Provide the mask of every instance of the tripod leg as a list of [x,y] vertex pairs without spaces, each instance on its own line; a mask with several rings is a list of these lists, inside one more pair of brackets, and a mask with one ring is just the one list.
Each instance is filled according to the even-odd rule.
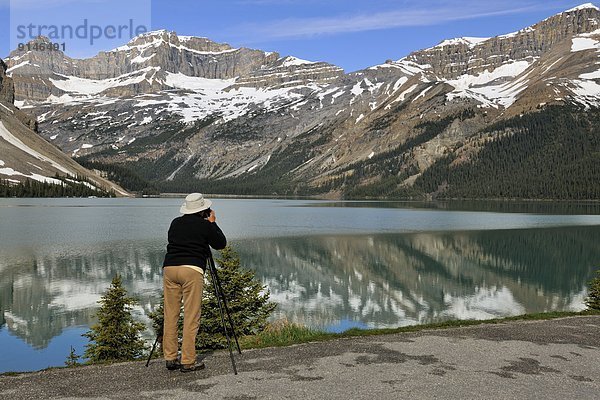
[[211,254],[209,261],[210,261],[211,265],[215,272],[215,280],[222,298],[230,326],[232,332],[235,340],[238,352],[241,356],[241,350],[237,336],[235,332],[234,325],[224,293],[221,284],[220,280],[218,276],[215,264]]
[[242,353],[237,336],[235,332],[234,325],[224,293],[221,284],[220,279],[219,279],[214,261],[211,254],[210,260],[212,267],[215,272],[215,281],[221,295],[225,310],[230,326],[232,332],[234,337],[238,352],[241,356]]
[[156,339],[155,340],[150,353],[147,361],[145,366],[148,367],[151,359],[156,347],[159,340],[160,336],[157,335]]
[[209,268],[215,291],[215,293],[219,307],[220,316],[222,324],[226,338],[229,352],[234,374],[237,375],[237,370],[235,362],[231,348],[231,342],[224,315],[224,308],[222,302],[222,293],[220,293],[218,285],[216,283],[216,279],[218,279],[215,268],[213,263]]

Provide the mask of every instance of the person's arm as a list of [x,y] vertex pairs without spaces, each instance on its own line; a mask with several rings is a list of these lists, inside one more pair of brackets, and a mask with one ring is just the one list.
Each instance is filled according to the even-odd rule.
[[216,250],[220,250],[226,247],[227,241],[225,236],[219,227],[216,222],[216,216],[214,210],[211,210],[211,215],[206,219],[210,222],[209,227],[210,230],[208,238],[208,242],[210,246]]

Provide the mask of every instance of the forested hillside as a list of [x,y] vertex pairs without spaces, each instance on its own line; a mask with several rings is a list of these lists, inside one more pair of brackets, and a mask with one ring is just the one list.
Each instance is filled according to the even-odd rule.
[[488,137],[485,144],[471,160],[460,162],[456,156],[461,152],[455,152],[441,159],[416,180],[415,189],[423,193],[432,194],[439,198],[525,198],[548,199],[600,199],[600,110],[554,106],[535,113],[531,113],[498,123],[484,130],[481,136]]
[[110,178],[130,190],[144,193],[205,191],[211,193],[253,195],[324,195],[335,192],[339,198],[401,198],[405,199],[492,198],[557,199],[600,199],[600,109],[572,106],[548,106],[538,111],[499,122],[482,130],[450,151],[427,169],[413,182],[406,179],[418,172],[414,166],[404,167],[414,148],[443,132],[454,121],[462,121],[473,117],[473,112],[469,110],[439,120],[418,125],[414,136],[394,149],[348,166],[339,171],[340,177],[317,187],[306,185],[292,180],[287,172],[314,156],[310,149],[318,148],[320,139],[327,132],[314,132],[304,138],[305,145],[286,149],[273,155],[266,166],[252,174],[217,180],[199,179],[195,177],[193,163],[184,166],[173,180],[165,180],[165,174],[173,166],[168,154],[161,159],[166,166],[163,171],[160,163],[126,162],[120,165],[88,162],[84,159],[77,160],[87,167],[105,171]]

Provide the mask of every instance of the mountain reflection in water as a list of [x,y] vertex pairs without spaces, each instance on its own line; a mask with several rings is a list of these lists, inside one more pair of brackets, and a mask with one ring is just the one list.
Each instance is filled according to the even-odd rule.
[[482,319],[540,311],[582,309],[586,283],[600,263],[600,228],[563,228],[559,229],[432,233],[385,235],[282,238],[241,243],[239,249],[245,264],[257,270],[259,276],[269,287],[273,297],[279,304],[278,315],[313,326],[328,328],[343,319],[371,327],[390,327],[433,322],[450,319]]
[[[257,276],[270,290],[272,299],[279,305],[273,318],[283,318],[322,329],[341,330],[354,326],[367,327],[391,327],[440,321],[450,319],[482,319],[533,312],[582,309],[587,284],[600,264],[600,227],[577,227],[571,228],[367,235],[339,235],[250,239],[234,242],[244,266],[256,270]],[[37,348],[43,348],[67,327],[91,325],[100,295],[108,288],[113,275],[120,273],[129,292],[140,300],[140,306],[135,311],[140,318],[147,320],[146,314],[160,301],[162,278],[163,243],[159,241],[140,241],[133,243],[115,243],[71,249],[69,253],[53,252],[42,255],[33,250],[0,255],[0,326]]]

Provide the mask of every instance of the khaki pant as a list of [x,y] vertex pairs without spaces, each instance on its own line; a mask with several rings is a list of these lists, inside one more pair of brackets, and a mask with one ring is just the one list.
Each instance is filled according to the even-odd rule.
[[182,298],[184,307],[184,319],[181,363],[185,365],[194,364],[196,360],[195,342],[200,322],[201,306],[204,278],[203,274],[191,268],[184,266],[171,266],[163,268],[164,282],[164,317],[163,350],[165,360],[176,360],[178,353],[178,322]]

